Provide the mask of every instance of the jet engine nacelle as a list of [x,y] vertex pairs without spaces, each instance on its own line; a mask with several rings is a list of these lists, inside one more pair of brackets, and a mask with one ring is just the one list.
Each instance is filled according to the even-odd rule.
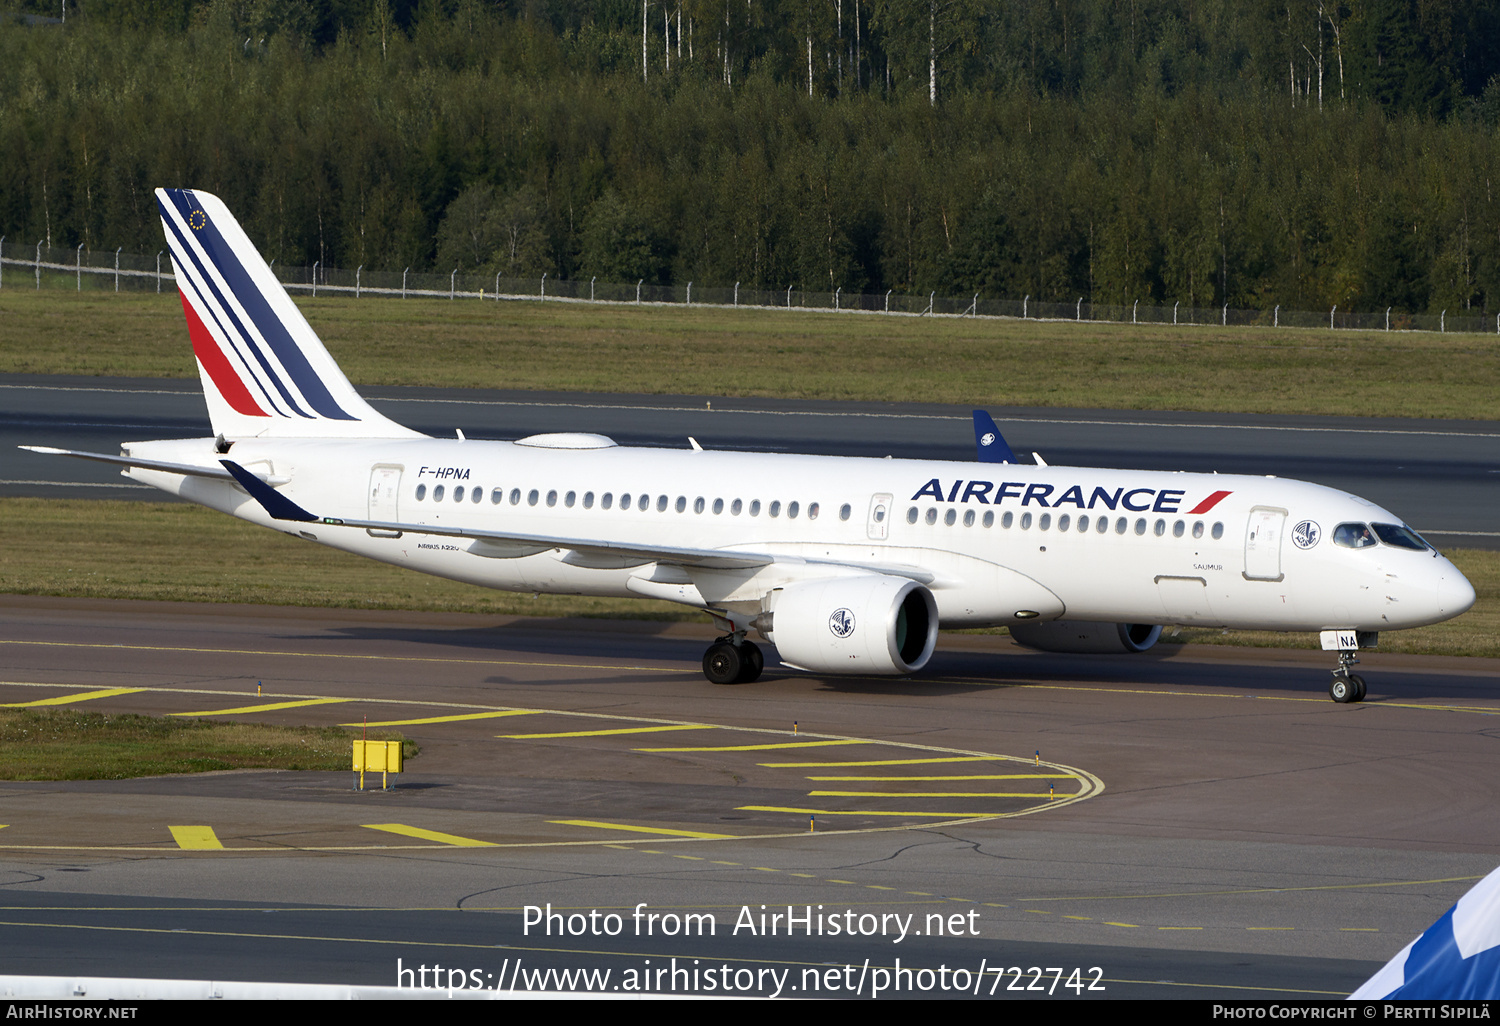
[[1011,636],[1019,643],[1029,648],[1058,653],[1138,653],[1151,648],[1159,638],[1162,628],[1158,625],[1057,620],[1047,622],[1015,624],[1010,627]]
[[795,583],[772,593],[770,630],[764,632],[786,664],[815,672],[896,675],[917,671],[929,660],[937,640],[938,610],[930,590],[911,580],[883,575],[859,575]]

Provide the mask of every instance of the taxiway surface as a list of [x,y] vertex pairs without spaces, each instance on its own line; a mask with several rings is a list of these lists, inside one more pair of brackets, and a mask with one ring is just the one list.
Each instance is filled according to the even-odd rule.
[[[394,723],[423,747],[390,792],[351,792],[351,775],[247,772],[124,781],[0,784],[0,949],[10,972],[396,984],[398,968],[440,965],[491,986],[551,968],[611,970],[606,990],[648,970],[695,969],[767,994],[782,971],[783,993],[865,994],[899,962],[941,995],[938,971],[994,996],[1025,997],[1032,965],[1068,999],[1071,970],[1107,989],[1093,996],[1333,997],[1348,993],[1452,904],[1500,855],[1492,754],[1500,703],[1500,661],[1368,655],[1369,700],[1350,707],[1328,702],[1323,653],[1162,647],[1142,657],[1032,655],[990,636],[945,636],[930,667],[914,680],[824,679],[775,667],[755,686],[712,688],[698,670],[707,626],[14,598],[0,599],[0,702],[295,723]],[[525,931],[526,905],[620,917],[620,934]],[[762,933],[761,909],[821,917],[822,934]],[[653,989],[706,992],[708,977],[666,976]],[[713,916],[714,936],[683,936],[686,915]],[[642,903],[657,929],[638,933],[632,913]],[[856,928],[831,935],[828,916]]]

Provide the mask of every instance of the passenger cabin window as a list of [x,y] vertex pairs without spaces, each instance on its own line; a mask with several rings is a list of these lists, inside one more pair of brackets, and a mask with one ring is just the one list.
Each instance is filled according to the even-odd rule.
[[846,503],[841,505],[839,515],[841,521],[848,521],[852,513],[852,509],[850,504]]
[[511,505],[518,505],[521,500],[521,492],[519,488],[513,488],[510,493],[509,501]]
[[445,494],[445,486],[441,485],[436,485],[433,490],[433,500],[436,502],[442,501]]
[[1216,522],[1212,528],[1211,535],[1214,540],[1219,540],[1222,538],[1224,531],[1224,527],[1222,522]]
[[503,501],[504,493],[502,488],[496,488],[492,491],[491,498],[492,505],[498,505]]
[[576,499],[576,492],[572,491],[568,491],[564,498],[565,507],[571,508],[575,505]]
[[416,489],[415,493],[415,497],[418,501],[422,501],[425,499],[427,488],[425,484],[419,484]]
[[713,515],[721,515],[724,509],[724,500],[721,498],[716,498],[711,506]]
[[799,515],[800,506],[798,502],[792,500],[787,507],[787,514],[790,519],[794,519]]
[[741,499],[736,498],[732,503],[730,507],[731,515],[736,516],[740,515],[743,507]]
[[527,498],[527,502],[529,506],[535,506],[538,504],[540,495],[539,490],[535,489],[531,489],[528,493]]
[[620,508],[623,510],[628,510],[631,508],[632,500],[632,496],[628,493],[623,493],[620,499]]
[[907,514],[907,522],[910,524],[916,524],[919,518],[919,511],[917,507],[913,506],[908,509]]
[[781,504],[780,500],[773,500],[770,504],[768,510],[769,515],[774,518],[780,516]]
[[761,502],[758,500],[752,500],[749,507],[749,515],[755,517],[759,515],[761,508]]
[[983,517],[982,523],[985,528],[991,528],[994,522],[994,515],[993,511],[986,511]]
[[476,504],[480,503],[482,500],[483,489],[479,486],[474,486],[471,491],[470,501]]

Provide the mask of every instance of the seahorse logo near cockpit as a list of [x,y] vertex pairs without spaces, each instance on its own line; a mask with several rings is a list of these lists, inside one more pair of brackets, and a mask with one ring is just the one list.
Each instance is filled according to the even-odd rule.
[[1321,535],[1320,529],[1317,523],[1309,520],[1305,520],[1295,525],[1292,532],[1294,544],[1301,549],[1309,549],[1317,544]]
[[855,629],[855,619],[852,611],[847,608],[841,607],[832,613],[829,620],[829,629],[837,638],[846,639],[852,635]]

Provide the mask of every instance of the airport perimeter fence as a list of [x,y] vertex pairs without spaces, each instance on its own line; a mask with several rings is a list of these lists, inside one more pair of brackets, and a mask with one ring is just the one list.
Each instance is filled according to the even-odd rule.
[[[455,301],[520,301],[756,308],[917,316],[999,318],[1059,321],[1220,326],[1250,326],[1500,334],[1500,315],[1467,311],[1416,314],[1386,311],[1319,311],[1190,306],[1095,304],[1081,297],[1072,303],[986,298],[980,294],[957,296],[852,293],[712,286],[603,282],[593,279],[523,279],[460,273],[388,272],[271,264],[275,276],[289,291],[312,295],[445,298]],[[0,237],[0,289],[13,288],[136,291],[175,290],[175,280],[166,251],[153,255],[17,244]]]

